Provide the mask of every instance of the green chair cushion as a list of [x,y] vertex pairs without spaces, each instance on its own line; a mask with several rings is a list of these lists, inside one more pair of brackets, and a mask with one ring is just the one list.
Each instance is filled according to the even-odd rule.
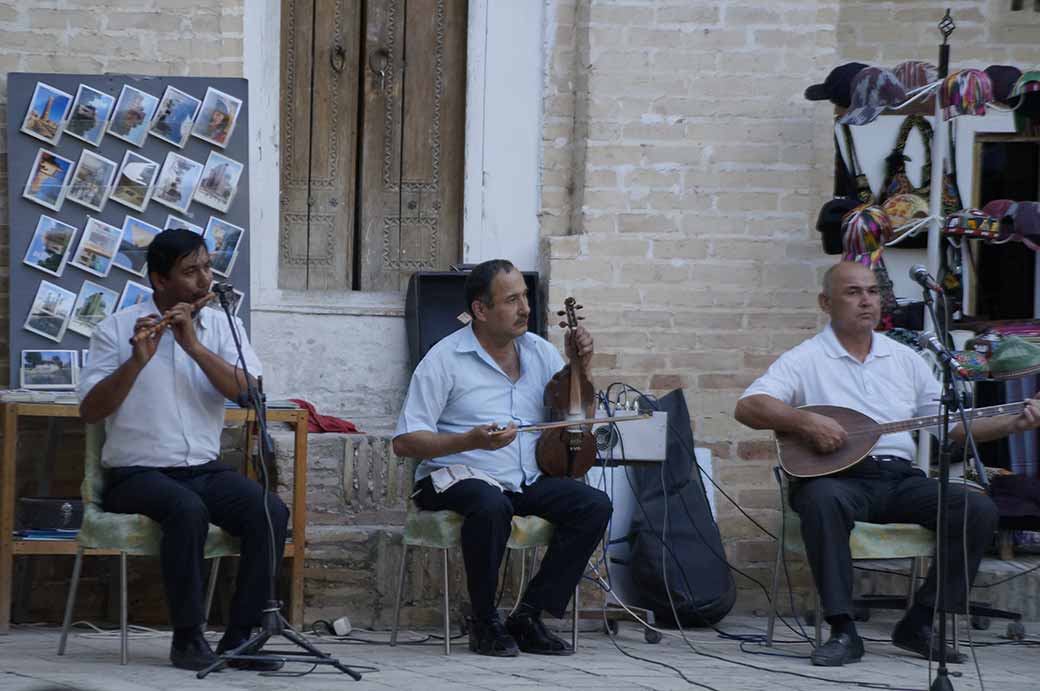
[[[935,533],[919,525],[901,523],[881,524],[862,522],[856,522],[850,537],[850,548],[853,559],[889,559],[933,556],[935,547]],[[795,511],[787,511],[785,525],[785,546],[788,551],[804,555],[805,549],[802,537],[800,519]]]
[[[459,545],[461,541],[462,515],[452,511],[422,511],[410,509],[406,517],[404,531],[404,544],[411,546],[445,549]],[[535,516],[513,516],[511,533],[507,546],[511,549],[522,549],[548,545],[553,533],[553,529],[551,523]]]
[[[101,452],[104,440],[104,427],[99,424],[87,424],[86,429],[86,447],[84,471],[81,493],[84,503],[84,517],[77,539],[81,546],[89,548],[121,550],[133,555],[154,556],[159,554],[161,531],[159,524],[143,515],[104,512],[100,505],[105,479],[104,470],[100,464]],[[218,527],[210,524],[204,554],[206,558],[233,556],[239,554],[239,540]]]

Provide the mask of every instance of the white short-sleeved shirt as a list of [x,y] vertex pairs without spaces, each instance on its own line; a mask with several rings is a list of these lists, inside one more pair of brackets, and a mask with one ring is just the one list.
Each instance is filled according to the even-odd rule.
[[[405,402],[399,417],[394,436],[420,431],[462,434],[477,426],[511,421],[519,425],[541,422],[547,418],[543,398],[546,383],[565,365],[554,345],[534,334],[527,333],[514,340],[519,356],[521,376],[514,383],[479,343],[470,324],[438,342],[420,362],[412,376]],[[484,472],[496,480],[506,491],[520,491],[525,483],[529,484],[541,476],[535,458],[537,433],[519,433],[512,443],[498,450],[474,450],[423,461],[417,469],[415,479],[420,480],[439,468],[454,465],[466,465]]]
[[[854,409],[881,423],[937,414],[941,388],[926,361],[912,349],[881,334],[874,333],[870,352],[863,363],[844,350],[829,323],[821,332],[780,356],[767,371],[747,388],[741,398],[763,393],[795,407],[807,405],[834,405]],[[891,455],[910,460],[915,457],[916,447],[909,431],[882,435],[872,453],[879,455]]]
[[[102,465],[109,467],[141,466],[162,467],[197,465],[215,460],[220,453],[220,437],[224,419],[224,395],[217,390],[196,362],[177,344],[172,329],[162,333],[156,353],[141,371],[124,401],[105,421],[106,439],[102,454]],[[130,342],[136,319],[159,311],[152,299],[113,314],[97,325],[91,338],[88,364],[81,375],[78,391],[81,401],[97,385],[131,357],[132,349]],[[239,360],[225,314],[214,309],[202,309],[195,318],[196,335],[202,345],[232,365]],[[261,365],[246,336],[242,323],[237,321],[249,375],[256,377],[262,375]]]

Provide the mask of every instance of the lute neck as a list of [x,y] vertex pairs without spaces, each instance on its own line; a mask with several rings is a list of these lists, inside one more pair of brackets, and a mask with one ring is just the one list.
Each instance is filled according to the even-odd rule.
[[[885,434],[911,431],[936,426],[942,423],[942,418],[939,414],[934,416],[919,417],[896,422],[879,424],[873,431]],[[1022,411],[1029,401],[1011,403],[987,407],[963,410],[963,413],[967,420],[971,420],[1010,414],[1016,414]],[[955,420],[960,420],[960,414],[957,414]]]

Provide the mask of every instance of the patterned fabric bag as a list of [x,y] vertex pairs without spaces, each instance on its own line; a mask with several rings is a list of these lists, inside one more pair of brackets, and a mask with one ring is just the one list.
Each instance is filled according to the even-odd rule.
[[[906,118],[901,127],[893,150],[886,160],[887,166],[886,179],[882,189],[881,202],[899,194],[914,194],[921,197],[927,203],[930,195],[931,175],[931,165],[932,127],[922,115],[911,115]],[[921,175],[921,186],[915,188],[906,173],[906,161],[909,160],[904,151],[910,133],[915,127],[922,136],[925,151]],[[952,176],[944,171],[943,178],[943,214],[947,215],[962,208],[956,184]]]

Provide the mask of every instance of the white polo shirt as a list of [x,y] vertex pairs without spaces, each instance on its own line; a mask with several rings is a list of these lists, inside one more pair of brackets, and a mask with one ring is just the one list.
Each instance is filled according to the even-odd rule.
[[[844,350],[829,323],[821,332],[780,356],[767,371],[747,388],[740,398],[764,394],[796,407],[807,405],[833,405],[854,409],[879,422],[892,422],[937,413],[941,387],[925,360],[912,349],[881,334],[874,333],[870,352],[863,363]],[[916,446],[909,431],[882,435],[872,453],[878,455],[894,455],[911,461],[915,456]]]
[[[547,383],[564,365],[562,357],[552,344],[535,334],[525,333],[514,341],[518,353],[521,375],[514,383],[477,340],[470,324],[444,338],[428,351],[413,373],[404,405],[400,413],[394,436],[420,431],[461,434],[477,426],[511,422],[520,425],[542,422],[547,418],[542,396]],[[487,474],[508,491],[520,492],[524,484],[533,483],[541,474],[534,456],[539,433],[521,432],[508,446],[495,450],[472,450],[431,459],[424,459],[417,469],[415,479],[420,480],[439,468],[454,465],[468,466]]]
[[[106,467],[144,466],[165,467],[198,465],[215,460],[220,453],[220,437],[225,414],[224,395],[217,390],[199,366],[176,342],[173,332],[168,329],[162,334],[156,353],[141,371],[124,401],[105,421],[106,439],[102,454],[102,465]],[[159,311],[152,299],[113,314],[97,325],[91,338],[88,365],[81,374],[78,392],[81,401],[97,385],[131,357],[131,340],[136,319]],[[232,365],[238,360],[229,324],[224,312],[205,308],[199,311],[195,321],[197,338],[202,345]],[[262,374],[261,365],[247,338],[242,322],[237,322],[249,375],[256,377]]]

